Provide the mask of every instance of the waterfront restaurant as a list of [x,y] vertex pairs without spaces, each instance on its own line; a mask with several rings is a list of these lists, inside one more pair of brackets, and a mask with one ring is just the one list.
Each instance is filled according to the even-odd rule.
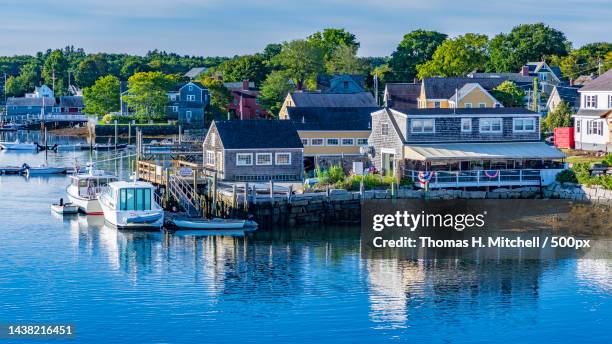
[[565,168],[564,158],[566,154],[540,140],[540,118],[538,114],[522,108],[417,109],[408,110],[404,113],[387,108],[372,114],[372,133],[369,139],[374,164],[381,173],[411,178],[417,187],[444,188],[532,186],[548,185],[554,181],[557,174]]

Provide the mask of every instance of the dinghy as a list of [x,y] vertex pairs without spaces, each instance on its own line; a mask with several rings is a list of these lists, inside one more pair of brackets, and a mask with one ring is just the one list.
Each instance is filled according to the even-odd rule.
[[172,219],[172,223],[179,228],[208,230],[206,229],[242,229],[247,227],[251,228],[257,226],[256,222],[249,220],[222,219],[218,218],[214,218],[210,220],[204,219],[174,218],[176,219]]
[[17,141],[13,142],[0,142],[0,147],[6,150],[21,150],[34,151],[38,149],[38,145],[35,143],[21,143]]
[[63,214],[61,215],[70,214],[77,214],[79,210],[77,204],[67,203],[62,204],[61,202],[58,204],[52,204],[51,206],[51,210],[58,214]]
[[60,174],[65,173],[66,169],[63,167],[54,167],[48,166],[44,164],[39,166],[32,167],[26,164],[23,164],[25,165],[21,167],[25,170],[25,172],[28,176],[35,175],[39,175]]

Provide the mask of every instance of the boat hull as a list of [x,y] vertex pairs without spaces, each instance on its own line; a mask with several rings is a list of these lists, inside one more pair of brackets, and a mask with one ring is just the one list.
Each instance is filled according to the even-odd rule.
[[22,143],[18,143],[2,142],[1,144],[0,142],[0,147],[6,150],[19,150],[30,151],[37,150],[38,146],[35,144]]
[[31,167],[26,170],[27,175],[41,175],[56,174],[60,174],[65,173],[66,168],[54,167],[41,167],[39,168],[35,167]]
[[102,208],[98,199],[97,198],[93,199],[88,199],[72,195],[69,191],[68,193],[68,197],[71,203],[77,205],[80,211],[85,214],[90,215],[104,215]]
[[77,214],[79,210],[78,206],[74,204],[67,203],[65,204],[60,206],[59,204],[55,204],[51,205],[51,210],[55,212],[56,213],[65,215],[70,214]]
[[242,220],[227,221],[217,220],[203,220],[193,221],[176,219],[172,221],[176,226],[180,228],[209,230],[220,229],[241,229],[245,227],[246,221]]
[[[100,204],[104,214],[105,222],[115,228],[120,229],[158,230],[163,227],[164,221],[164,214],[162,209],[147,212],[133,211],[119,211],[112,208],[102,199],[100,199]],[[135,218],[140,218],[140,221],[134,221]]]

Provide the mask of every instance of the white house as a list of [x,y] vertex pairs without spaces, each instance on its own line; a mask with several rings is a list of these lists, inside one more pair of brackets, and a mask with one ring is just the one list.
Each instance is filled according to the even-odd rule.
[[575,142],[577,149],[612,152],[611,132],[612,128],[612,68],[605,73],[589,83],[578,91],[581,97],[580,108],[577,113],[573,116],[574,120]]
[[43,86],[35,87],[34,93],[27,93],[25,94],[25,98],[54,98],[54,94],[53,90],[46,85],[41,85]]

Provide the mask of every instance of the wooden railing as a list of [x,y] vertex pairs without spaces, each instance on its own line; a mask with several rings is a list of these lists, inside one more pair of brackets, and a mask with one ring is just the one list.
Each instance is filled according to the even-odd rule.
[[163,166],[155,164],[155,163],[142,160],[138,162],[137,170],[138,168],[138,177],[141,179],[157,185],[166,185],[168,178],[168,170],[163,168]]

